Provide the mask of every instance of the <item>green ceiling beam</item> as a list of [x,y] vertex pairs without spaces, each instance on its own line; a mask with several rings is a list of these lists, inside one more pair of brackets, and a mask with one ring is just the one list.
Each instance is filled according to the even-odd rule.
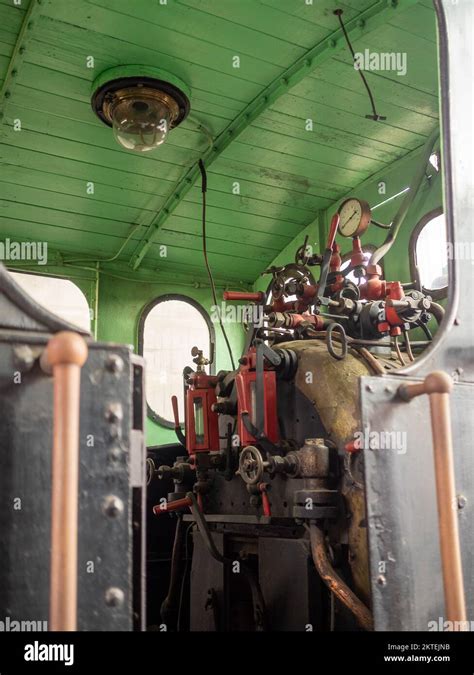
[[[325,39],[315,45],[274,80],[249,104],[239,114],[214,141],[212,147],[201,157],[207,169],[236,138],[279,98],[287,93],[317,67],[340,51],[347,49],[341,28],[338,28]],[[200,173],[197,163],[187,170],[170,192],[163,206],[154,217],[143,240],[132,255],[129,265],[135,270],[139,267],[151,246],[156,239],[163,224],[180,203],[199,177]],[[356,40],[389,20],[395,10],[404,9],[415,4],[418,0],[380,0],[345,24],[347,31],[352,39]],[[338,18],[334,17],[335,25]]]
[[[5,119],[5,110],[7,105],[10,100],[24,60],[27,52],[28,44],[32,38],[36,22],[40,14],[40,6],[43,0],[31,0],[24,17],[12,54],[0,93],[0,120]],[[17,7],[20,12],[21,5]]]

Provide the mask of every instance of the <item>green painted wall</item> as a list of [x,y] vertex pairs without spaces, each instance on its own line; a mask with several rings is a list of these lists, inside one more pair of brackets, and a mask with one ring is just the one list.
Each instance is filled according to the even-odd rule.
[[[170,293],[178,293],[197,301],[210,315],[210,309],[213,303],[209,287],[196,288],[191,285],[177,285],[171,280],[168,284],[160,283],[154,284],[122,279],[106,275],[100,275],[98,305],[98,340],[132,344],[137,352],[137,340],[139,320],[143,309],[157,297]],[[154,421],[147,419],[146,438],[148,445],[164,444],[176,441],[175,431],[157,425]],[[235,358],[241,355],[245,337],[242,325],[226,323],[225,326]],[[230,360],[218,323],[215,327],[216,341],[216,371],[231,368]],[[218,301],[222,293],[222,289],[217,288]]]

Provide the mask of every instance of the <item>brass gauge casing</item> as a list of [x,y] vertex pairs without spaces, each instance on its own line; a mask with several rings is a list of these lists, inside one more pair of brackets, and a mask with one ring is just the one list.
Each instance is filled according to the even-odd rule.
[[360,236],[366,231],[371,220],[371,210],[369,205],[366,201],[355,198],[348,198],[342,202],[338,210],[340,218],[338,229],[340,234],[345,237],[352,237]]

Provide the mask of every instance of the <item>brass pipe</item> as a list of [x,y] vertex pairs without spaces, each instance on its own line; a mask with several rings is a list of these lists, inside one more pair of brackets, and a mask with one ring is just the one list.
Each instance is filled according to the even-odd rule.
[[435,371],[427,376],[422,383],[401,385],[398,390],[399,396],[406,401],[423,394],[429,394],[436,486],[440,545],[446,614],[447,620],[458,630],[466,630],[466,610],[458,522],[450,412],[449,397],[453,387],[453,382],[450,376],[441,371]]
[[309,529],[312,557],[317,571],[323,581],[334,595],[351,611],[361,626],[367,630],[373,630],[373,621],[372,616],[369,610],[337,574],[332,566],[327,553],[323,532],[316,524],[312,523],[306,528]]
[[53,437],[52,460],[51,525],[50,594],[49,627],[50,631],[77,631],[77,565],[78,509],[79,443],[80,370],[87,358],[88,352],[86,343],[82,337],[73,332],[63,331],[52,336],[40,358],[40,364],[44,371],[53,375]]

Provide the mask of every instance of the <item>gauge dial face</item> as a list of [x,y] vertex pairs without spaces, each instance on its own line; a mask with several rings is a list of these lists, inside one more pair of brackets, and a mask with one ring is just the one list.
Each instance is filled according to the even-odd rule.
[[351,237],[360,236],[367,228],[370,222],[371,216],[371,211],[368,203],[362,200],[355,198],[349,198],[342,203],[338,211],[340,218],[338,229],[341,235],[345,237]]

